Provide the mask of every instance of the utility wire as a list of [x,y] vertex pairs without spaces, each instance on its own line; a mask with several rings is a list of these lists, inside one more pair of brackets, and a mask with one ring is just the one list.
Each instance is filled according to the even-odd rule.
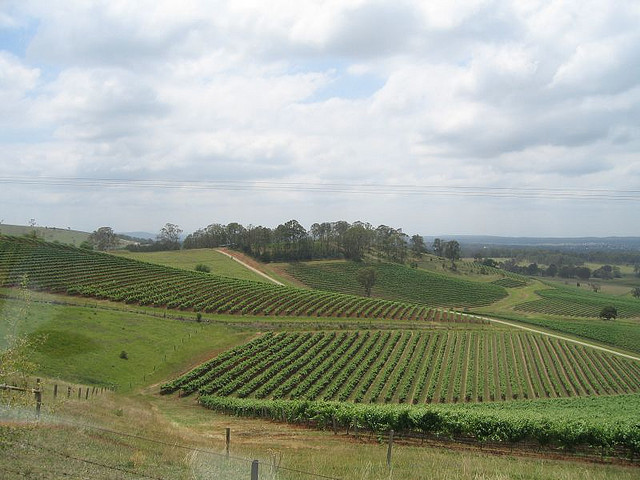
[[116,179],[112,178],[61,177],[45,176],[35,177],[13,176],[0,177],[0,184],[37,185],[95,188],[131,188],[205,190],[212,191],[278,191],[359,194],[410,196],[465,196],[499,198],[519,198],[528,199],[547,198],[558,199],[640,201],[640,190],[627,189],[623,190],[588,188],[581,189],[573,188],[492,187],[460,185],[383,184],[375,183],[327,183],[305,182],[251,181],[217,180],[213,181],[189,180],[144,180],[129,178]]

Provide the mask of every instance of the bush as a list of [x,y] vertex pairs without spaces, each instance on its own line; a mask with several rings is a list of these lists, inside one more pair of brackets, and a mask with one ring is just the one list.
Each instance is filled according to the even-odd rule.
[[204,264],[199,264],[195,266],[195,270],[197,271],[206,273],[210,273],[210,267]]
[[605,306],[601,311],[599,315],[599,317],[603,319],[604,320],[608,320],[615,319],[617,316],[617,309],[613,306]]
[[128,360],[128,353],[126,351],[122,350],[120,353],[119,358],[123,359]]

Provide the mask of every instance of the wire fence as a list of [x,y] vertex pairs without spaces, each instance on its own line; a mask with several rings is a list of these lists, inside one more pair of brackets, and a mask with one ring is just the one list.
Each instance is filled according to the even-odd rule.
[[[230,428],[226,432],[226,446],[223,452],[128,432],[82,423],[59,417],[45,409],[41,412],[43,394],[46,389],[48,405],[53,404],[53,399],[81,401],[88,400],[109,389],[101,387],[47,385],[45,389],[39,380],[34,387],[0,384],[0,389],[15,394],[21,394],[28,398],[35,399],[36,411],[22,403],[22,408],[8,407],[0,410],[0,419],[17,421],[28,428],[21,429],[24,433],[14,438],[3,433],[0,426],[0,449],[4,458],[0,458],[0,470],[4,472],[2,478],[91,478],[95,480],[102,478],[136,478],[158,480],[185,478],[201,480],[222,478],[230,479],[273,480],[306,479],[340,480],[335,477],[281,465],[282,457],[275,454],[270,459],[245,457],[230,454]],[[107,452],[94,446],[102,443],[118,446],[114,451]],[[164,462],[167,456],[176,457],[172,461]],[[176,451],[182,451],[181,456],[171,455]],[[136,462],[136,456],[143,460]]]

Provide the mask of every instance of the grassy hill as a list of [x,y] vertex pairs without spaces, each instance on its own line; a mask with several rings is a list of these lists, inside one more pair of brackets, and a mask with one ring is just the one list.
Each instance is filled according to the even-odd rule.
[[448,275],[434,273],[397,264],[372,262],[362,263],[340,261],[330,262],[303,262],[288,264],[287,272],[312,288],[351,294],[361,294],[363,290],[357,279],[357,272],[363,268],[370,267],[376,270],[376,282],[372,290],[372,296],[382,298],[429,305],[458,308],[488,305],[507,296],[507,291],[499,285],[483,282],[476,282]]
[[40,239],[50,242],[56,242],[78,246],[89,238],[90,233],[68,229],[53,227],[7,225],[2,223],[0,226],[0,235],[17,236],[35,236]]
[[237,262],[222,254],[212,249],[189,249],[187,250],[179,250],[152,252],[130,252],[125,250],[119,251],[114,251],[109,253],[126,258],[192,271],[200,264],[208,266],[213,274],[224,276],[237,279],[255,281],[265,283],[270,283],[268,280],[244,267]]

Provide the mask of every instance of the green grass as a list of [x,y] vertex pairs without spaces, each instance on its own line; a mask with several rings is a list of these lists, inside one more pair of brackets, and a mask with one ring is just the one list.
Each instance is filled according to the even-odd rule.
[[228,257],[212,249],[194,249],[190,250],[182,250],[158,252],[139,252],[117,251],[111,253],[122,257],[193,271],[196,265],[201,264],[208,266],[213,274],[225,276],[238,279],[270,283],[267,279],[255,273]]
[[500,286],[458,278],[449,275],[439,274],[392,263],[362,263],[335,261],[333,262],[323,262],[293,263],[288,266],[287,271],[293,276],[313,288],[322,290],[353,294],[362,294],[363,289],[357,280],[357,273],[361,268],[370,267],[375,268],[377,276],[376,282],[372,290],[372,296],[406,302],[456,308],[488,305],[507,296],[506,290]]
[[[393,470],[386,466],[386,445],[361,434],[358,440],[342,431],[337,434],[257,419],[223,415],[199,407],[185,399],[181,399],[104,394],[88,401],[71,399],[56,402],[52,413],[37,424],[3,424],[0,428],[0,469],[3,479],[14,480],[29,478],[90,478],[98,480],[117,478],[169,478],[179,480],[248,479],[251,459],[260,460],[260,478],[268,480],[307,480],[314,477],[285,468],[348,480],[481,480],[574,480],[630,480],[638,478],[638,467],[535,457],[535,452],[523,452],[534,456],[530,459],[516,451],[495,456],[474,448],[461,449],[447,442],[425,445],[395,442],[392,454]],[[227,427],[231,428],[231,457],[247,458],[249,462],[224,459],[224,434]],[[274,479],[269,467],[274,458],[279,461],[282,468]],[[83,428],[71,426],[64,422],[80,423],[88,426]],[[45,397],[45,411],[51,403],[49,397]],[[132,433],[136,436],[121,435],[116,432]],[[179,448],[189,446],[200,451]]]
[[[32,358],[39,366],[38,373],[45,376],[58,377],[75,382],[96,385],[117,385],[124,391],[142,386],[154,381],[159,381],[188,367],[195,359],[230,347],[245,340],[253,334],[251,330],[207,323],[183,322],[140,314],[97,309],[93,308],[32,303],[29,308],[28,315],[20,323],[19,333],[41,338],[41,342]],[[0,300],[0,313],[12,317],[19,306],[19,300]],[[0,348],[4,346],[8,323],[4,320],[0,325]],[[129,355],[127,360],[120,358],[120,353],[124,350]]]

